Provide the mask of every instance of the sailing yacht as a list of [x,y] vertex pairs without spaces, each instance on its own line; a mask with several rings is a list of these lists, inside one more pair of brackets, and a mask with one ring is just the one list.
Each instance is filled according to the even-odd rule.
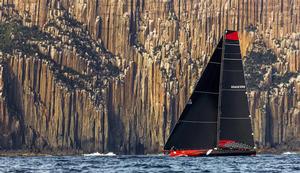
[[170,156],[221,156],[244,155],[256,155],[251,122],[251,116],[249,111],[244,74],[238,35],[237,31],[226,30],[223,35],[213,53],[206,67],[180,117],[170,135],[164,147],[164,153]]

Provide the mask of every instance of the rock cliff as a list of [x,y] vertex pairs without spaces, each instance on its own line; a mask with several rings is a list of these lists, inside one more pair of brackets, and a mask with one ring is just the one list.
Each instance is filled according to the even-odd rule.
[[254,135],[257,147],[276,147],[292,141],[297,143],[300,138],[300,50],[300,27],[299,0],[284,1],[280,0],[242,0],[209,1],[201,0],[147,0],[32,0],[28,1],[18,0],[0,0],[1,39],[0,70],[0,145],[1,149],[66,150],[74,150],[127,153],[152,153],[161,151],[163,145],[182,110],[193,88],[224,29],[234,29],[240,31],[242,53],[245,58],[245,66],[250,108],[253,119]]

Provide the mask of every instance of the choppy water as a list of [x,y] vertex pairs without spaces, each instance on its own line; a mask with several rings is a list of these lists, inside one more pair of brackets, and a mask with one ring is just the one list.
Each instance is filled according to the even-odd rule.
[[56,156],[32,157],[0,157],[0,172],[78,172],[300,172],[300,154],[295,154],[288,153],[280,155],[260,155],[249,157],[202,157],[196,158],[182,157],[172,158],[165,156],[154,155],[148,156],[115,156],[111,154],[108,156],[104,156],[100,154],[85,156],[66,156],[60,157]]

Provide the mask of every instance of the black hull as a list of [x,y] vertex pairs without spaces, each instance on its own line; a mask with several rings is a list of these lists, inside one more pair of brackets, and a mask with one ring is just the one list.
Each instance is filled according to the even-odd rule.
[[203,155],[206,156],[254,156],[256,155],[256,151],[252,150],[246,151],[248,150],[243,151],[235,150],[214,150],[208,155]]
[[224,156],[254,156],[256,155],[256,151],[254,150],[238,150],[226,149],[222,149],[218,148],[220,149],[202,150],[180,150],[164,151],[164,154],[166,154],[172,157],[207,157]]

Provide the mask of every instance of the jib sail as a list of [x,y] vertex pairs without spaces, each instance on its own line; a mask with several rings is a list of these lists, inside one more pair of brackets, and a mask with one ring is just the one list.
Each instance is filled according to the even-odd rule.
[[221,63],[222,49],[223,39],[221,39],[210,60],[206,67],[193,92],[176,125],[166,143],[164,150],[195,149],[206,149],[215,148],[217,141],[217,123],[219,91],[219,86]]

